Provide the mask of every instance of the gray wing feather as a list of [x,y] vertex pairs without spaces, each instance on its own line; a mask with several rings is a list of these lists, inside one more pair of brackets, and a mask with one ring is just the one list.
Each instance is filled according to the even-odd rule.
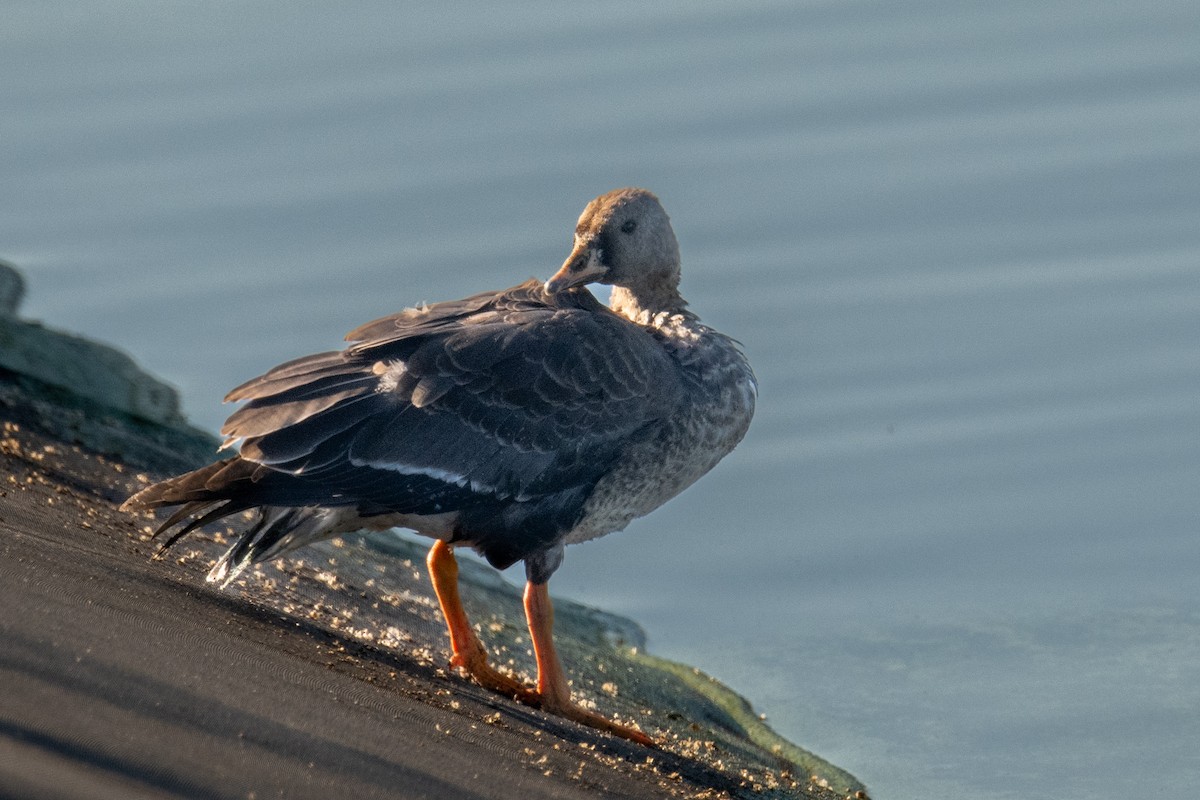
[[[595,483],[630,439],[648,433],[680,404],[683,391],[672,361],[646,332],[608,311],[584,291],[548,297],[533,280],[509,290],[403,312],[363,325],[348,336],[354,343],[346,350],[291,361],[231,391],[229,399],[249,402],[230,417],[221,431],[232,439],[243,438],[241,456],[275,469],[317,478],[338,492],[363,492],[374,501],[390,507],[388,481],[380,479],[380,470],[453,484],[460,502],[470,493],[522,497]],[[411,499],[411,487],[396,490]]]

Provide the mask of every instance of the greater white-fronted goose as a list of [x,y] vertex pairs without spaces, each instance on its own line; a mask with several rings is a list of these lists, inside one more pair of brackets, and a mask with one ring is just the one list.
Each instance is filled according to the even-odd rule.
[[[187,521],[162,546],[167,547],[198,526],[251,508],[258,519],[211,569],[208,580],[227,583],[248,566],[336,534],[363,529],[409,528],[436,540],[428,556],[429,572],[448,625],[454,663],[483,685],[579,722],[649,745],[648,736],[574,705],[554,644],[547,581],[563,559],[564,545],[605,535],[654,510],[706,473],[741,440],[751,421],[758,387],[751,369],[735,341],[701,323],[679,294],[680,251],[667,215],[652,192],[629,188],[606,193],[587,204],[575,229],[573,251],[545,285],[533,279],[512,288],[406,310],[364,325],[348,334],[349,347],[288,362],[231,391],[225,400],[246,402],[221,429],[238,455],[148,487],[124,503],[129,510],[181,505],[157,532]],[[454,546],[470,545],[499,569],[523,560],[527,577],[525,607],[539,672],[536,691],[492,668],[459,603]],[[584,286],[592,282],[613,285],[610,307],[604,307]]]

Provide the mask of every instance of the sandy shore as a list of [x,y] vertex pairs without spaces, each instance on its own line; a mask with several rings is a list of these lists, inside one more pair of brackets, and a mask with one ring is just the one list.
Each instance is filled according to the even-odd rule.
[[[148,477],[193,465],[212,444],[202,434],[163,428],[74,402],[10,374],[0,388],[0,609],[0,797],[462,798],[679,797],[845,797],[862,787],[838,771],[755,727],[753,713],[681,667],[604,644],[603,660],[575,645],[580,691],[607,712],[631,716],[664,745],[651,751],[532,710],[483,690],[446,670],[440,624],[410,559],[356,542],[338,542],[309,559],[250,575],[235,591],[222,593],[203,583],[203,573],[220,547],[220,531],[170,559],[152,560],[146,520],[118,512],[115,506]],[[523,673],[518,620],[497,613],[485,618],[489,636],[514,643],[510,668]],[[585,638],[596,613],[566,605],[564,633]],[[496,583],[475,588],[470,602],[487,607],[511,589]]]

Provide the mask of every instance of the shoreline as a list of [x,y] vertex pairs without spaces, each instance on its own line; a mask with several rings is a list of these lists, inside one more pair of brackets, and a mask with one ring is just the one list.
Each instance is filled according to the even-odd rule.
[[[8,689],[0,700],[0,796],[69,797],[546,797],[842,798],[867,796],[856,779],[774,734],[741,697],[694,669],[648,655],[635,622],[557,599],[559,639],[577,697],[604,713],[636,721],[663,749],[649,750],[515,703],[465,680],[446,667],[445,631],[423,572],[422,546],[388,535],[342,537],[253,569],[223,592],[202,580],[228,534],[219,524],[152,561],[151,516],[120,513],[115,507],[146,480],[212,460],[215,439],[175,421],[151,421],[4,368],[0,372],[0,459],[7,475],[0,489],[0,655],[0,678]],[[464,600],[499,665],[529,681],[531,669],[517,589],[485,566],[463,561]]]

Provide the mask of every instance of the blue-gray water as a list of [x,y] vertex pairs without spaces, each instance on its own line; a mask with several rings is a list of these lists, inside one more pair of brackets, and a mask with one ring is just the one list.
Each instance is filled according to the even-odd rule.
[[1071,2],[483,3],[436,11],[396,4],[12,2],[0,25],[0,254],[26,269],[31,287],[25,313],[118,344],[181,387],[192,420],[215,429],[224,390],[283,359],[333,346],[355,324],[422,300],[442,300],[551,273],[566,254],[576,214],[591,196],[623,184],[647,185],[663,197],[684,247],[686,294],[705,319],[744,341],[761,379],[759,415],[745,444],[697,487],[625,533],[571,549],[554,590],[633,615],[647,626],[656,652],[697,664],[748,694],[782,732],[860,776],[878,799],[1188,796],[1200,782],[1200,10],[1195,2]]

